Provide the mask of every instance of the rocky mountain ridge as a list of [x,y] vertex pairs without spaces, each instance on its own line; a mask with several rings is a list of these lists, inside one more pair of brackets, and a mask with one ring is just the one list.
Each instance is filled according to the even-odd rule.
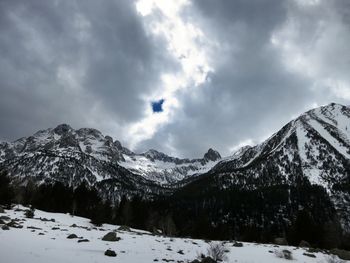
[[38,184],[58,181],[74,187],[84,182],[91,187],[98,186],[104,195],[108,196],[115,195],[119,198],[123,194],[131,195],[137,193],[146,196],[161,192],[166,192],[169,185],[196,174],[207,172],[221,157],[219,153],[210,149],[203,158],[195,159],[178,159],[152,149],[144,153],[137,154],[122,146],[118,140],[114,140],[109,136],[104,136],[99,130],[88,128],[83,128],[75,130],[65,123],[53,128],[39,131],[31,136],[22,138],[13,142],[0,142],[0,163],[18,182],[22,183],[31,180]]

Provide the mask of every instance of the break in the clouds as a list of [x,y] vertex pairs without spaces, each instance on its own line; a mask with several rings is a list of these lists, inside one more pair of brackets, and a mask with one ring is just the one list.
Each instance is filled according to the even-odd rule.
[[159,99],[161,100],[152,102],[152,107],[153,113],[156,113],[163,112],[163,107],[164,99]]
[[266,138],[298,114],[312,107],[335,101],[348,105],[350,98],[350,54],[348,44],[350,40],[350,3],[345,0],[291,0],[287,1],[271,0],[191,0],[165,1],[161,0],[71,1],[30,1],[10,0],[0,2],[0,138],[10,140],[30,134],[34,131],[67,122],[74,127],[94,127],[138,151],[153,148],[180,156],[195,157],[202,155],[209,147],[216,148],[225,156],[244,144],[254,144]]

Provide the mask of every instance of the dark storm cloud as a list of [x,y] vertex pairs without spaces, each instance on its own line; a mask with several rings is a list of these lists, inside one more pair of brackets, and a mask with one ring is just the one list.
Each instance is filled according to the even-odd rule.
[[159,39],[153,38],[146,34],[140,17],[136,13],[133,1],[126,0],[110,1],[10,1],[0,2],[0,120],[1,124],[0,138],[12,140],[25,135],[29,135],[36,130],[57,125],[62,122],[71,123],[74,127],[89,126],[109,131],[108,122],[114,122],[121,126],[126,123],[134,121],[142,117],[146,104],[141,98],[159,88],[159,72],[176,66],[165,50],[165,44]]
[[[302,50],[308,50],[320,35],[326,38],[328,33],[317,27],[319,20],[323,19],[325,24],[331,25],[334,21],[323,11],[329,9],[336,10],[338,5],[324,3],[321,7],[305,6],[300,6],[294,1],[263,0],[249,1],[225,1],[195,0],[192,7],[184,13],[185,19],[199,24],[209,39],[214,39],[219,43],[212,52],[214,72],[208,76],[209,81],[204,84],[190,94],[183,94],[180,100],[183,105],[182,111],[169,125],[162,128],[152,140],[144,142],[144,149],[157,143],[157,141],[165,141],[169,143],[157,144],[165,151],[170,151],[175,147],[178,155],[195,157],[201,155],[210,147],[215,147],[224,154],[229,154],[235,146],[243,142],[251,142],[256,143],[265,139],[299,114],[313,106],[313,103],[324,104],[333,101],[345,103],[347,102],[337,97],[327,88],[323,86],[311,77],[289,69],[286,65],[285,57],[281,50],[273,45],[271,39],[274,33],[282,29],[291,18],[299,20],[297,35],[302,38],[297,40],[296,45]],[[320,58],[335,47],[339,51],[344,52],[344,48],[335,46],[331,38],[325,51],[317,53],[315,57]],[[330,65],[320,62],[329,70],[326,74],[334,75],[343,67],[335,62]],[[312,18],[308,17],[312,12]]]

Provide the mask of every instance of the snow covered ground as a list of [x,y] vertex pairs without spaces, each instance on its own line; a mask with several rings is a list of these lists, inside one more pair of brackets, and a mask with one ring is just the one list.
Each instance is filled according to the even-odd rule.
[[[189,262],[193,260],[201,253],[206,254],[209,243],[205,241],[186,238],[172,238],[153,235],[147,232],[133,229],[126,231],[117,230],[118,226],[106,224],[97,228],[89,223],[89,219],[57,213],[49,213],[37,210],[33,219],[24,218],[24,207],[16,206],[14,210],[5,210],[5,213],[0,213],[0,218],[6,216],[16,220],[23,228],[12,228],[5,230],[0,229],[0,263],[37,263],[60,262],[68,263],[110,262],[136,263],[159,262]],[[243,243],[243,247],[233,247],[231,242],[226,242],[227,256],[227,262],[253,263],[257,262],[262,263],[295,262],[315,263],[328,262],[329,256],[321,253],[315,253],[316,259],[303,255],[306,249],[287,246],[276,247],[270,244]],[[107,242],[100,239],[110,231],[116,231],[121,240],[114,242]],[[273,251],[287,249],[292,252],[293,260],[278,258]],[[109,248],[117,253],[117,257],[108,257],[103,254]],[[75,239],[67,239],[68,234],[75,234],[79,237]],[[77,242],[82,238],[90,240],[88,242]],[[54,219],[54,221],[46,221],[45,219]],[[4,220],[7,224],[10,220]]]

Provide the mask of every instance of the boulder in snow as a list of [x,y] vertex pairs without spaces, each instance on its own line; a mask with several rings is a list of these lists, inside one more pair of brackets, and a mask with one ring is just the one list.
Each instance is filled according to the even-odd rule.
[[118,241],[120,240],[119,236],[118,238],[115,232],[110,232],[108,233],[104,236],[103,236],[102,240],[104,241],[108,241],[113,242]]
[[105,251],[104,255],[112,257],[116,257],[117,255],[115,251],[109,249]]

